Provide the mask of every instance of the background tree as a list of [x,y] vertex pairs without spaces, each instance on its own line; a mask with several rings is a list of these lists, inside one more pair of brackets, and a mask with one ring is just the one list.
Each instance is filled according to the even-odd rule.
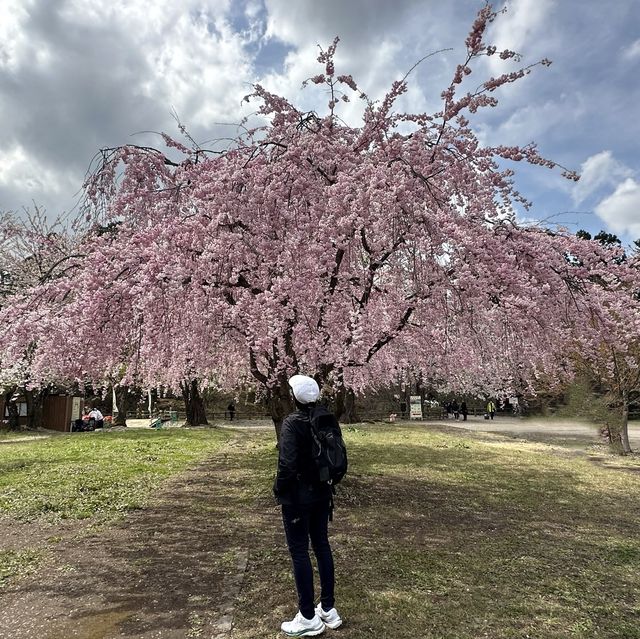
[[602,274],[591,276],[591,283],[595,290],[591,296],[586,310],[587,320],[573,352],[581,376],[594,390],[594,402],[600,395],[610,411],[606,421],[611,441],[615,448],[625,454],[631,452],[628,433],[629,405],[640,397],[640,263],[637,255],[626,256],[617,237],[602,231],[587,243],[613,249],[602,256],[604,267]]
[[186,424],[191,426],[204,425],[208,425],[204,403],[198,379],[182,380],[180,387],[185,405],[186,413]]
[[[21,296],[66,276],[75,268],[75,261],[82,256],[76,252],[77,232],[73,230],[68,218],[62,215],[50,220],[43,209],[36,207],[32,210],[26,208],[20,216],[10,212],[0,212],[0,306],[9,316],[20,308],[13,305],[13,301]],[[8,366],[4,363],[0,352],[0,386],[3,390],[11,427],[18,428],[18,399],[23,396],[27,405],[27,428],[37,428],[42,426],[43,403],[49,391],[49,385],[32,379],[30,372],[32,358],[38,344],[34,334],[33,339],[24,340],[22,353],[18,353]],[[38,304],[37,294],[30,302]]]

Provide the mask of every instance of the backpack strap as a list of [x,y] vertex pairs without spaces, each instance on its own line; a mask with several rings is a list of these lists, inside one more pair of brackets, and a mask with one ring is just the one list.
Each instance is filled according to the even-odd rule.
[[319,451],[321,451],[321,444],[318,431],[316,427],[313,422],[310,411],[305,414],[305,417],[309,420],[310,427],[310,431],[313,439]]

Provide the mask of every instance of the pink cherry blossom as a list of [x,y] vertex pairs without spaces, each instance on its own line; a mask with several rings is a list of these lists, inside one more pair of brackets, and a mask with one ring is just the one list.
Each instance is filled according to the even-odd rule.
[[86,186],[95,228],[80,239],[73,269],[19,291],[0,313],[0,364],[4,370],[20,366],[30,345],[29,376],[40,384],[53,380],[173,387],[193,378],[228,391],[242,385],[256,386],[278,422],[288,408],[287,377],[297,371],[315,375],[329,389],[362,392],[419,375],[439,386],[477,393],[536,387],[537,380],[570,376],[573,370],[564,353],[592,348],[604,329],[618,347],[626,339],[615,318],[631,318],[636,331],[638,303],[629,295],[638,272],[602,247],[556,232],[519,225],[512,207],[527,200],[513,187],[513,170],[501,161],[526,162],[553,170],[559,165],[542,157],[534,145],[483,147],[469,122],[478,108],[495,107],[500,86],[517,81],[536,66],[502,74],[468,90],[464,88],[476,58],[496,51],[483,41],[487,23],[496,17],[487,4],[480,12],[467,41],[467,56],[442,94],[442,105],[436,113],[398,113],[396,102],[407,90],[408,77],[394,82],[381,103],[366,100],[361,125],[351,128],[340,119],[337,84],[361,92],[351,75],[334,76],[337,40],[317,57],[325,70],[310,81],[328,84],[331,96],[326,114],[308,113],[257,84],[249,100],[256,101],[263,124],[243,131],[225,152],[214,154],[164,136],[174,159],[158,149],[127,146],[104,151]]

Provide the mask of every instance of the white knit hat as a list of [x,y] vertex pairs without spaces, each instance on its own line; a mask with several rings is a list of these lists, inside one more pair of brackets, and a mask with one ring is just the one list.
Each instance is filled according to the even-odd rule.
[[289,380],[289,384],[297,401],[303,404],[308,404],[316,402],[319,397],[320,393],[319,387],[317,383],[313,378],[303,375],[294,375]]

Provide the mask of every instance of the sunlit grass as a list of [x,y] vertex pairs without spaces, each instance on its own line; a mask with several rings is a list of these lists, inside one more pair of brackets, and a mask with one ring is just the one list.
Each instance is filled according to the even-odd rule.
[[141,507],[153,490],[159,487],[163,479],[214,452],[230,436],[227,432],[216,430],[197,430],[169,429],[160,431],[100,432],[76,434],[22,442],[7,443],[0,446],[0,513],[25,520],[43,517],[84,519],[96,516],[108,517]]
[[33,431],[23,430],[13,431],[4,429],[0,429],[0,442],[7,442],[17,440],[22,440],[31,441],[39,439],[44,439],[58,434],[57,432],[49,433],[41,431]]

